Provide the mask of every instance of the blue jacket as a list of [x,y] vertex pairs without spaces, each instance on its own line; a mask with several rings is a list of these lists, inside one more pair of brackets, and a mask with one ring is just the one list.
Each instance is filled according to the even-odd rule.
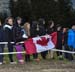
[[75,48],[75,30],[71,29],[68,31],[68,46],[73,46],[71,47]]

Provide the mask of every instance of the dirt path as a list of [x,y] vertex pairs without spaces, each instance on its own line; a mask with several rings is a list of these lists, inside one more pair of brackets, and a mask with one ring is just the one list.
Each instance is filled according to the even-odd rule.
[[23,65],[18,65],[20,64],[14,65],[7,64],[5,65],[1,65],[0,68],[0,72],[75,72],[75,62],[67,62],[67,63],[60,61],[55,61],[57,62],[51,61],[42,61],[38,63],[34,62],[27,63]]

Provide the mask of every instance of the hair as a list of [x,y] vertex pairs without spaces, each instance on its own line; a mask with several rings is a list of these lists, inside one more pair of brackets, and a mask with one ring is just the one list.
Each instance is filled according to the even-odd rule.
[[5,23],[8,23],[8,20],[11,19],[14,21],[13,17],[8,17],[5,19]]
[[39,25],[43,25],[43,21],[46,21],[42,18],[39,18],[38,23],[39,21]]
[[18,26],[17,22],[18,20],[22,20],[22,18],[20,17],[16,17],[15,19],[14,26]]
[[[49,20],[47,26],[47,28],[50,28],[52,24],[53,23],[55,22],[53,20]],[[55,27],[55,26],[56,25],[52,26]]]
[[31,27],[35,29],[36,28],[37,28],[38,21],[34,21],[33,20],[32,25]]
[[27,26],[27,25],[31,23],[27,22],[24,24],[24,29],[25,29],[28,35],[29,37],[30,35],[30,31]]
[[21,17],[17,17],[16,20],[17,21],[18,20],[22,20],[22,18]]
[[50,27],[53,22],[53,20],[49,20],[51,21],[48,21],[48,24]]
[[30,23],[26,22],[24,25],[24,27],[27,31],[27,25]]

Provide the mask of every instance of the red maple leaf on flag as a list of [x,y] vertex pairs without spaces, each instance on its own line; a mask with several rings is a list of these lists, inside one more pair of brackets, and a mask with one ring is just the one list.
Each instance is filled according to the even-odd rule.
[[49,42],[49,38],[41,37],[41,40],[37,40],[37,44],[39,44],[43,46],[47,46],[48,42]]

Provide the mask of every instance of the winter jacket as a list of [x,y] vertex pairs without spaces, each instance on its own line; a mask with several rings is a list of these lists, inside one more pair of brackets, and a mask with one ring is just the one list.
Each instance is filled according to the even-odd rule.
[[4,32],[4,40],[7,42],[12,42],[13,40],[13,32],[12,27],[14,27],[8,24],[6,24],[3,26]]
[[23,33],[22,32],[22,28],[21,27],[17,25],[18,26],[13,26],[13,31],[14,41],[17,42],[21,42],[22,41],[22,37]]
[[73,46],[71,47],[75,48],[75,30],[71,29],[68,31],[68,46]]
[[44,27],[43,26],[39,26],[39,30],[38,30],[35,28],[31,27],[30,31],[31,35],[31,37],[41,36],[46,34],[46,31]]
[[54,28],[55,27],[51,28],[48,28],[47,30],[47,34],[51,34],[52,33],[55,31]]
[[57,42],[56,47],[61,49],[62,47],[62,40],[63,36],[62,31],[57,31]]

